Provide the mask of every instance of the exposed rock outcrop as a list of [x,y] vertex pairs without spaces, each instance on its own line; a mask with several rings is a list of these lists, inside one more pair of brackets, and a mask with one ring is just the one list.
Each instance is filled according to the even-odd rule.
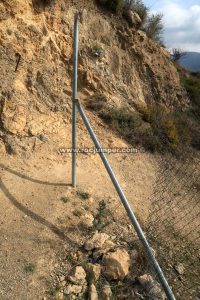
[[[0,124],[6,135],[16,135],[20,137],[35,136],[42,133],[52,126],[47,125],[53,114],[66,111],[70,114],[71,106],[72,49],[73,20],[75,9],[80,11],[80,24],[79,75],[79,90],[85,97],[94,93],[104,93],[114,105],[116,96],[120,105],[127,103],[133,107],[138,104],[142,104],[159,102],[168,107],[179,104],[184,105],[186,101],[185,94],[180,84],[178,73],[170,59],[167,50],[157,45],[147,37],[143,31],[138,30],[140,23],[139,16],[135,13],[128,11],[126,16],[131,27],[122,19],[119,23],[119,19],[102,13],[92,0],[74,4],[71,0],[64,4],[59,1],[55,1],[53,9],[41,6],[36,15],[31,1],[14,0],[10,5],[4,0],[0,5],[0,62],[1,66],[0,83]],[[94,55],[97,49],[100,49],[102,54],[99,58]],[[40,121],[44,117],[46,121]],[[19,144],[23,143],[21,138]]]

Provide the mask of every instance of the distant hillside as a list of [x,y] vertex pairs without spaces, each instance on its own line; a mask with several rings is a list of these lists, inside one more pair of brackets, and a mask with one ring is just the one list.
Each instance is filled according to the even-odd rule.
[[179,64],[188,69],[194,72],[200,72],[200,53],[198,52],[186,52],[188,53],[179,60]]

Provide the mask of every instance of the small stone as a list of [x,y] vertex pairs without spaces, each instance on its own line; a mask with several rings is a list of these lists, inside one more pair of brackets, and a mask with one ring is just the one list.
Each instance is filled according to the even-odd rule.
[[154,281],[154,285],[152,287],[148,292],[148,297],[149,295],[150,299],[161,300],[165,300],[166,298],[165,294],[161,288],[158,282]]
[[74,268],[70,276],[68,276],[68,280],[74,284],[77,285],[81,285],[85,284],[86,280],[86,273],[82,266],[78,266]]
[[166,299],[165,294],[161,288],[158,282],[152,278],[152,276],[148,274],[144,274],[138,278],[138,280],[140,284],[148,294],[150,298],[155,299],[163,300]]
[[64,300],[64,294],[62,292],[58,292],[55,297],[56,300]]
[[108,235],[105,233],[99,233],[97,230],[94,235],[87,241],[85,242],[84,247],[87,251],[93,250],[94,249],[98,249],[102,248],[105,242],[105,241],[109,239],[109,235]]
[[98,294],[96,288],[94,284],[91,284],[89,288],[89,300],[98,300]]
[[99,264],[95,264],[89,263],[86,265],[86,269],[89,279],[90,282],[94,282],[98,281],[99,278],[101,273],[101,266]]
[[137,260],[139,255],[137,249],[136,251],[135,249],[131,251],[130,255],[132,260],[135,261]]
[[153,280],[152,276],[148,274],[145,274],[143,275],[139,277],[138,276],[138,281],[142,287],[146,290],[150,289],[149,288],[152,284],[154,280]]
[[110,240],[108,240],[103,244],[103,248],[102,249],[98,249],[93,252],[93,258],[96,260],[100,257],[116,247],[115,243]]
[[84,226],[87,228],[89,228],[93,227],[94,218],[92,214],[88,213],[83,216],[83,220],[81,222],[83,225]]
[[61,4],[61,11],[65,11],[65,5],[63,4]]
[[185,268],[183,264],[181,263],[174,265],[175,270],[176,270],[179,275],[183,275],[185,271]]
[[112,299],[112,292],[111,288],[109,284],[107,284],[103,286],[102,289],[101,293],[102,299],[103,300],[108,300]]
[[129,272],[130,262],[130,257],[128,253],[125,249],[119,249],[114,252],[110,252],[108,253],[103,256],[103,260],[102,262],[104,267],[103,268],[103,272],[106,278],[107,277],[109,279],[119,280],[123,280],[128,273]]
[[76,285],[70,284],[65,288],[67,289],[64,289],[64,294],[67,295],[74,294],[78,294],[82,292],[83,288],[84,287],[80,285]]

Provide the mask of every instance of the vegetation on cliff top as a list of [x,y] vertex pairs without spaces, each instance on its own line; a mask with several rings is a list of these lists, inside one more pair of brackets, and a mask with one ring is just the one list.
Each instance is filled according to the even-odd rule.
[[159,13],[153,14],[151,14],[149,8],[144,4],[142,0],[106,0],[104,1],[100,1],[101,4],[108,9],[115,13],[124,15],[123,14],[123,12],[126,11],[130,10],[138,14],[141,20],[141,22],[140,29],[145,31],[147,35],[148,36],[157,42],[161,44],[162,44],[162,35],[164,27],[162,21],[163,15]]

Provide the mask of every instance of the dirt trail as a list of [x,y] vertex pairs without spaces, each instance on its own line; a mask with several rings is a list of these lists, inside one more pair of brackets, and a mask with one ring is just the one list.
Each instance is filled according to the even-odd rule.
[[[58,155],[58,147],[70,147],[70,124],[62,124],[59,134],[51,137],[51,143],[41,143],[29,159],[5,155],[0,157],[0,199],[1,203],[0,224],[0,262],[1,266],[0,277],[0,298],[4,300],[28,300],[42,299],[48,290],[56,260],[55,256],[64,246],[76,247],[76,237],[69,233],[66,227],[63,231],[59,219],[69,217],[72,225],[74,216],[69,210],[74,208],[72,203],[67,212],[63,203],[59,199],[70,190],[71,174],[71,154]],[[113,154],[108,157],[130,202],[139,216],[147,216],[148,208],[148,196],[150,195],[155,174],[154,159],[148,154]],[[116,193],[97,154],[79,154],[77,163],[78,189],[89,192],[93,196],[103,198],[117,198]],[[112,146],[117,147],[127,146],[124,142],[107,132],[105,128],[101,126],[101,121],[95,123],[91,116],[92,122],[104,147]],[[93,146],[81,122],[79,123],[78,136],[79,147]]]

